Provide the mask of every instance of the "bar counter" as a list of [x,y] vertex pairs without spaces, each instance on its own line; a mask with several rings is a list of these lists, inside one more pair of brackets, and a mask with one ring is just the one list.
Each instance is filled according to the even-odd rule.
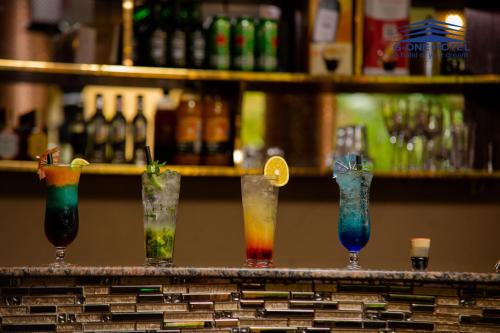
[[354,270],[336,269],[294,268],[265,268],[261,269],[230,267],[172,267],[168,268],[156,267],[130,266],[69,266],[65,268],[54,268],[46,266],[29,266],[25,267],[0,267],[0,277],[19,277],[38,276],[42,277],[81,276],[92,276],[97,277],[118,276],[169,277],[192,278],[237,278],[290,279],[294,280],[307,279],[328,279],[332,280],[342,279],[404,281],[467,282],[500,283],[500,274],[496,273],[454,272],[430,271],[421,272],[415,271]]
[[0,332],[19,331],[37,332],[44,331],[73,332],[77,331],[150,332],[227,332],[231,333],[276,332],[494,332],[500,331],[500,273],[429,272],[323,269],[299,269],[277,268],[272,269],[175,267],[171,268],[119,267],[94,267],[75,266],[64,268],[36,267],[0,267]]

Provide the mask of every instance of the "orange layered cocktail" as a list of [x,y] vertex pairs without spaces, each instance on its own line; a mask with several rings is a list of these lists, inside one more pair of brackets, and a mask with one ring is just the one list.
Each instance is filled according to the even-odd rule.
[[246,244],[246,265],[252,267],[268,267],[273,266],[273,253],[278,201],[278,188],[287,184],[289,177],[288,167],[286,162],[281,156],[273,156],[266,162],[263,175],[245,175],[241,177],[242,201],[243,205],[244,225]]
[[78,232],[78,226],[79,222],[78,215],[78,185],[81,171],[81,167],[76,167],[55,165],[45,167],[46,180],[47,184],[47,196],[45,218],[45,233],[48,240],[56,247],[64,247],[70,244],[75,239]]
[[271,266],[272,262],[277,211],[278,199],[278,187],[273,186],[268,178],[263,175],[244,175],[241,179],[245,237],[246,241],[246,258],[248,266],[257,267]]
[[56,259],[52,266],[62,266],[67,265],[65,258],[66,247],[73,242],[77,235],[79,226],[78,205],[78,186],[82,167],[90,164],[83,159],[79,158],[74,159],[70,165],[65,165],[55,164],[58,160],[53,157],[53,153],[57,153],[57,148],[45,153],[40,159],[38,171],[40,179],[46,179],[47,189],[47,194],[45,216],[45,234],[47,238],[56,248]]

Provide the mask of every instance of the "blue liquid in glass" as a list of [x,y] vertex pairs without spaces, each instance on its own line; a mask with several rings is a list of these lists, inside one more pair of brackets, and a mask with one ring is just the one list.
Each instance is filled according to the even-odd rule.
[[338,175],[336,180],[340,188],[340,206],[339,223],[338,230],[340,242],[350,252],[359,252],[367,243],[370,237],[369,196],[369,189],[372,178],[372,174],[365,171],[350,170]]

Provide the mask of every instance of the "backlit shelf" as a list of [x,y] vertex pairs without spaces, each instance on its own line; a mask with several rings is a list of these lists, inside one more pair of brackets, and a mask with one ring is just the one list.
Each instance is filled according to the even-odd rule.
[[[475,171],[439,172],[422,172],[379,171],[375,172],[375,177],[385,179],[500,179],[500,172],[489,173],[485,171]],[[169,165],[168,168],[179,172],[181,175],[191,177],[238,177],[245,174],[258,174],[262,173],[262,169],[245,169],[237,167],[225,166],[187,166]],[[139,166],[127,164],[98,164],[94,163],[83,169],[83,173],[97,175],[141,175],[144,171],[144,166]],[[0,162],[0,172],[35,173],[37,168],[37,162],[29,161],[11,161],[5,160]],[[291,167],[290,172],[292,177],[319,177],[332,178],[331,171],[314,167]]]
[[273,72],[269,73],[257,72],[231,71],[207,70],[172,68],[90,64],[82,64],[4,59],[0,59],[0,73],[7,73],[33,75],[58,75],[111,78],[182,80],[229,81],[266,83],[285,83],[300,84],[305,83],[314,84],[377,85],[381,84],[400,85],[443,85],[486,84],[500,84],[500,75],[489,74],[485,75],[442,76],[351,76],[327,75],[312,75],[305,73],[295,73]]

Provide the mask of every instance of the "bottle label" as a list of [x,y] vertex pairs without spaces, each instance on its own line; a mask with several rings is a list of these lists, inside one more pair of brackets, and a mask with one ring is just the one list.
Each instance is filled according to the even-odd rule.
[[229,120],[227,117],[218,116],[214,117],[211,117],[206,120],[204,135],[204,142],[224,142],[229,140]]
[[315,23],[313,40],[317,42],[335,42],[336,31],[338,22],[338,11],[330,9],[324,8],[320,8],[317,13],[317,17]]
[[227,31],[223,31],[214,36],[214,49],[210,57],[211,66],[216,69],[228,69],[230,65],[230,55],[229,42],[228,37],[229,35]]
[[134,159],[134,163],[137,165],[145,165],[146,163],[145,154],[143,148],[139,148],[139,147],[134,150],[134,154],[135,158]]
[[172,39],[172,57],[173,65],[177,67],[185,67],[186,49],[185,38],[185,34],[184,32],[180,30],[176,30],[173,34]]
[[177,148],[180,153],[199,153],[201,150],[201,118],[199,117],[189,116],[180,118],[177,128]]
[[145,142],[146,140],[147,131],[147,127],[145,123],[143,122],[139,122],[135,124],[134,129],[134,142]]
[[192,48],[194,65],[197,67],[202,67],[205,60],[205,51],[206,45],[204,37],[202,32],[198,30],[193,33],[193,43]]
[[229,131],[230,129],[228,117],[218,116],[207,118],[204,129],[204,141],[205,151],[207,155],[211,155],[224,154],[228,152],[229,148]]
[[15,158],[18,154],[19,150],[19,139],[17,135],[13,133],[1,133],[0,136],[0,158],[5,159],[11,159]]
[[108,125],[103,122],[105,121],[99,121],[94,124],[94,143],[97,144],[105,144],[108,138]]
[[93,156],[91,160],[92,162],[97,163],[104,163],[106,159],[106,157],[105,159],[106,154],[105,152],[106,148],[105,146],[102,146],[98,147],[94,147]]
[[85,133],[85,125],[82,123],[74,123],[73,125],[72,123],[70,130],[71,134],[81,134]]
[[114,143],[120,143],[125,141],[126,133],[126,128],[124,123],[122,127],[121,124],[119,124],[113,127],[112,139]]
[[124,145],[120,145],[114,147],[112,163],[125,163],[125,155],[124,151],[125,149]]
[[155,65],[162,66],[166,66],[166,42],[167,36],[165,32],[157,28],[153,33],[151,37],[151,57]]

